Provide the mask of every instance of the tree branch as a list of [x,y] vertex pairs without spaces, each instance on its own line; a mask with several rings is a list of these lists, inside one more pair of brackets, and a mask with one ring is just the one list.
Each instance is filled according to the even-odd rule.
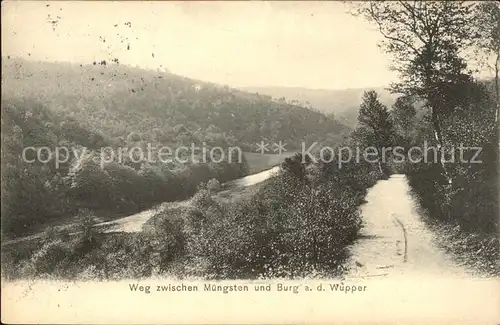
[[370,8],[369,13],[372,19],[375,21],[379,28],[379,32],[387,39],[400,43],[406,46],[412,50],[416,55],[420,55],[420,52],[410,43],[406,41],[399,38],[387,35],[384,31],[382,25],[374,11],[373,7],[373,3],[374,2],[370,1]]

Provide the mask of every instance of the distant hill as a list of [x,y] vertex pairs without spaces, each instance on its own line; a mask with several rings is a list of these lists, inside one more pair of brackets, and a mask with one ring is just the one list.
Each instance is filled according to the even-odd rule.
[[290,145],[297,144],[307,138],[324,138],[328,135],[339,138],[351,130],[333,118],[299,105],[271,99],[267,96],[253,94],[237,89],[187,78],[169,73],[141,69],[110,62],[101,61],[85,65],[63,63],[35,62],[10,58],[2,58],[2,97],[35,99],[55,112],[63,113],[80,121],[87,129],[107,134],[111,137],[125,137],[132,132],[139,132],[143,139],[156,140],[167,140],[178,133],[172,128],[181,129],[186,128],[190,132],[203,132],[207,130],[232,138],[232,142],[237,142],[242,146],[247,146],[265,139],[271,141],[284,140]]
[[356,125],[357,114],[364,91],[370,90],[374,90],[379,94],[381,102],[390,107],[395,101],[397,95],[391,94],[386,88],[363,88],[339,90],[317,89],[312,89],[296,87],[243,87],[240,89],[250,92],[270,96],[274,98],[285,98],[288,102],[302,104],[316,109],[324,113],[329,114],[333,113],[337,119],[350,126]]
[[[187,78],[169,73],[142,69],[104,61],[84,65],[64,63],[36,62],[2,57],[1,143],[2,233],[17,236],[53,222],[64,220],[88,210],[101,216],[130,214],[140,211],[160,202],[184,199],[194,194],[200,184],[215,179],[222,183],[247,175],[249,167],[245,157],[240,161],[223,160],[216,163],[202,161],[205,153],[198,149],[195,159],[183,150],[180,159],[165,163],[154,158],[165,146],[173,149],[181,147],[219,147],[238,146],[244,151],[256,152],[255,144],[263,141],[268,144],[268,153],[273,153],[273,143],[285,142],[288,151],[300,148],[302,142],[325,141],[331,144],[341,141],[350,129],[330,116],[301,106],[223,86]],[[114,155],[113,162],[100,160],[101,148],[149,150],[150,146],[153,159],[143,159],[134,154]],[[66,148],[61,157],[65,161],[58,165],[54,155],[37,156],[31,150],[24,159],[23,149],[29,147],[55,149]],[[77,152],[87,154],[78,157]]]

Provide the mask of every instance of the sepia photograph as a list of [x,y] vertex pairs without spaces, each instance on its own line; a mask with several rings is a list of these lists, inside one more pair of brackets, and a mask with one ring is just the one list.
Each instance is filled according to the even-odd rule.
[[500,64],[500,1],[23,1],[9,0],[1,3],[1,311],[2,323],[15,324],[293,324],[500,324],[499,156]]

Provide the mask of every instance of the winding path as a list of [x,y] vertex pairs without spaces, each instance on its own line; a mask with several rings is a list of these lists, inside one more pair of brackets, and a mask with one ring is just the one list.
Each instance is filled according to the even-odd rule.
[[410,194],[410,189],[405,175],[393,175],[387,180],[379,180],[376,185],[369,189],[366,199],[367,203],[361,206],[361,211],[364,225],[360,233],[360,237],[350,249],[351,255],[349,277],[382,277],[398,275],[416,275],[465,276],[470,275],[471,271],[457,264],[446,254],[438,248],[434,241],[435,235],[426,225],[419,214],[416,203]]

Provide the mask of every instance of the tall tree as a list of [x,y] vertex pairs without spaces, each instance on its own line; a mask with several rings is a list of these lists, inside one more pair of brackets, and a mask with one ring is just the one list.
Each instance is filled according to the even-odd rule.
[[386,106],[379,101],[377,93],[374,91],[368,91],[364,93],[362,105],[361,103],[358,118],[360,126],[364,127],[369,131],[374,143],[372,143],[377,149],[380,171],[383,172],[382,165],[382,151],[384,147],[389,147],[392,143],[394,132],[393,124],[390,117],[390,114]]
[[416,117],[416,110],[413,104],[412,98],[407,96],[398,97],[396,101],[392,107],[391,113],[395,128],[399,133],[406,141],[410,141],[410,134],[414,126]]
[[497,122],[500,108],[500,91],[499,87],[500,55],[500,1],[484,1],[476,6],[476,13],[474,21],[475,22],[474,26],[476,30],[476,34],[474,38],[474,42],[478,51],[474,54],[479,54],[478,56],[483,63],[488,63],[490,57],[494,56],[494,61],[493,65],[495,73],[495,91],[497,108],[495,112],[495,122]]
[[[393,68],[400,73],[401,81],[392,85],[393,91],[411,95],[417,95],[426,101],[426,105],[431,109],[431,115],[435,138],[439,147],[443,146],[442,118],[450,112],[443,111],[437,103],[439,85],[451,81],[465,73],[466,66],[465,61],[461,55],[461,51],[469,45],[472,33],[472,27],[470,23],[473,17],[475,3],[462,1],[370,1],[357,6],[357,13],[376,25],[379,31],[385,38],[381,45],[384,49],[394,57]],[[452,180],[448,174],[442,161],[442,167],[450,185]]]

